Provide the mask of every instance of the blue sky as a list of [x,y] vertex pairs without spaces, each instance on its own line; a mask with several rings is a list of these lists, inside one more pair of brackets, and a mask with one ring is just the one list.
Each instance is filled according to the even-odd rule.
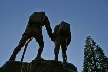
[[[92,37],[96,42],[104,51],[105,54],[108,58],[108,31],[108,0],[0,0],[0,66],[2,66],[8,60],[12,53],[12,52],[16,46],[17,46],[25,29],[28,22],[28,19],[31,14],[35,11],[45,11],[47,16],[48,16],[51,26],[52,30],[54,29],[55,25],[59,24],[62,21],[66,21],[66,22],[71,24],[72,39],[71,43],[68,48],[67,53],[68,58],[68,62],[73,63],[77,68],[79,72],[81,72],[83,64],[84,54],[84,50],[85,40],[87,36],[92,36]],[[50,60],[54,59],[54,51],[53,53],[54,48],[54,44],[50,39],[44,26],[43,28],[43,33],[45,45],[42,55],[43,58],[46,59],[50,59]],[[39,48],[37,43],[34,38],[29,44],[27,51],[25,55],[24,61],[29,62],[33,60],[36,56],[38,48]],[[22,53],[23,53],[23,48],[22,50],[17,56],[16,60],[19,61],[20,61]],[[59,60],[62,61],[61,51],[60,49],[59,56]]]

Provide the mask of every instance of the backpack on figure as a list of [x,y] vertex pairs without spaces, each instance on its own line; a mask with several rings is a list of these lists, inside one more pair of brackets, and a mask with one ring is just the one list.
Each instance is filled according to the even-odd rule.
[[29,24],[32,25],[38,25],[36,24],[40,25],[38,24],[43,25],[43,22],[45,18],[45,12],[34,12],[29,18]]
[[59,34],[63,36],[68,36],[68,35],[70,32],[70,24],[67,23],[63,21],[59,24]]

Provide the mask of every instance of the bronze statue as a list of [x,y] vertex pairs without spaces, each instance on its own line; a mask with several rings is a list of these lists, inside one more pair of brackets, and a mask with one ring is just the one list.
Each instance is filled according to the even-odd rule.
[[71,35],[70,28],[70,24],[66,23],[67,22],[62,21],[60,24],[55,26],[53,34],[54,36],[54,40],[53,40],[55,44],[54,52],[55,56],[55,61],[58,61],[58,57],[60,46],[61,46],[62,51],[63,63],[67,63],[67,57],[66,52],[67,48],[71,41]]
[[40,47],[39,46],[37,57],[35,58],[41,58],[41,54],[43,50],[44,46],[44,44],[42,32],[42,26],[46,25],[45,26],[48,34],[52,41],[53,35],[52,34],[52,30],[50,26],[50,23],[47,16],[46,17],[45,12],[34,12],[29,18],[28,24],[24,33],[23,34],[21,39],[18,45],[14,50],[12,55],[11,56],[9,60],[15,60],[16,56],[24,45],[25,45],[26,41],[32,37],[34,37],[38,43]]

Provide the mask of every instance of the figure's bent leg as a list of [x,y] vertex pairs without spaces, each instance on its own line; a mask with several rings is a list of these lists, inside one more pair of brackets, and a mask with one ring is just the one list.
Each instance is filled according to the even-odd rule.
[[67,48],[66,45],[66,41],[64,41],[66,40],[62,41],[61,45],[62,51],[63,63],[67,63],[67,57],[66,52]]
[[29,40],[30,36],[28,35],[23,35],[18,45],[14,50],[12,55],[11,56],[9,60],[15,60],[16,56],[24,45],[28,38]]
[[40,59],[41,57],[41,56],[44,46],[43,36],[42,35],[38,37],[35,37],[35,38],[39,45],[38,53],[36,58]]
[[58,61],[58,56],[60,48],[60,40],[58,39],[56,40],[55,41],[55,47],[54,49],[55,59],[53,60]]

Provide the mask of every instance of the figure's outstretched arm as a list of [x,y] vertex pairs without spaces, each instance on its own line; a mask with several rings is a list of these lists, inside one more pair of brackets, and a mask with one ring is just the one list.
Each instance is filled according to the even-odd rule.
[[54,41],[59,32],[59,25],[56,25],[54,29],[53,36]]
[[51,39],[52,40],[53,40],[53,36],[52,31],[49,20],[47,16],[45,16],[45,18],[44,23],[48,34]]
[[70,44],[71,40],[71,32],[70,32],[67,39],[67,46]]

